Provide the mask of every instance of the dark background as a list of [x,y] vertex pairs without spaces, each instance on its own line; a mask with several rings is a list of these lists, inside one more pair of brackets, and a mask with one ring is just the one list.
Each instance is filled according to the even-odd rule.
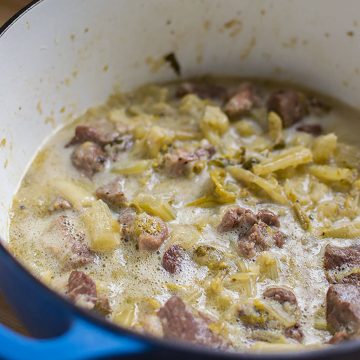
[[0,26],[19,10],[30,2],[29,0],[0,0]]

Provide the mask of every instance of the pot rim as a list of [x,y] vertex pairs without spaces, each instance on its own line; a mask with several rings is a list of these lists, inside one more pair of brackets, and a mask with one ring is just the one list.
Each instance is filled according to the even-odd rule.
[[[360,339],[346,342],[339,344],[313,350],[306,350],[298,352],[293,351],[281,352],[254,352],[250,350],[242,352],[235,352],[213,349],[184,342],[179,342],[169,339],[164,339],[149,335],[141,334],[115,324],[101,317],[90,311],[75,305],[55,291],[53,291],[26,269],[10,252],[6,247],[4,240],[0,237],[0,251],[3,251],[29,280],[35,283],[45,292],[54,297],[56,297],[69,312],[74,314],[113,333],[123,335],[142,340],[147,343],[154,345],[155,349],[173,350],[188,353],[218,357],[226,359],[271,360],[279,360],[284,359],[300,360],[318,358],[316,359],[325,358],[329,355],[336,355],[340,356],[349,353],[360,352]],[[0,41],[4,34],[12,28],[21,17],[47,0],[33,0],[14,15],[0,27]]]

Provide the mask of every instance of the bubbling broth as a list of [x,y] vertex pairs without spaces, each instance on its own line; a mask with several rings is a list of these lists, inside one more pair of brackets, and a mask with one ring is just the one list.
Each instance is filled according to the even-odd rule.
[[360,177],[360,150],[357,145],[360,121],[358,113],[341,104],[292,86],[262,81],[211,78],[159,85],[147,85],[128,93],[113,95],[105,105],[90,109],[82,116],[53,135],[40,150],[24,177],[14,198],[11,213],[9,249],[34,274],[49,286],[78,305],[101,314],[112,322],[139,332],[231,351],[299,349],[346,341],[360,336]]

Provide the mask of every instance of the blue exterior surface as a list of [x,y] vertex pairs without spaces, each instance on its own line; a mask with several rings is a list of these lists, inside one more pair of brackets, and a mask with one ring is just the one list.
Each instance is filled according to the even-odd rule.
[[56,360],[64,360],[62,359],[76,360],[100,358],[117,357],[141,353],[148,350],[149,347],[141,341],[120,336],[107,331],[82,319],[77,318],[73,322],[68,330],[62,335],[51,339],[33,339],[21,336],[0,325],[0,357],[5,359],[18,360],[30,359],[45,360],[49,359]]
[[4,247],[0,245],[0,288],[13,307],[18,316],[33,335],[42,339],[29,338],[18,334],[0,324],[0,358],[17,360],[30,359],[72,359],[76,360],[98,358],[136,354],[150,350],[150,345],[141,339],[110,331],[103,327],[91,322],[75,310],[73,306],[38,282],[23,268],[19,266],[10,254],[6,251]]

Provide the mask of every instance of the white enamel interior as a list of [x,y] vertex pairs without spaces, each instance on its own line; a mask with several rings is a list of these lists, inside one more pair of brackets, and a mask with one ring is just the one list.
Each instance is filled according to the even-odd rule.
[[358,106],[360,98],[360,4],[358,0],[347,0],[345,7],[343,1],[331,0],[157,0],[43,0],[16,20],[0,38],[0,235],[6,239],[8,211],[12,198],[27,165],[42,142],[59,126],[70,117],[104,101],[117,88],[128,89],[142,83],[172,79],[176,76],[167,65],[154,71],[154,63],[166,53],[175,52],[181,64],[184,77],[206,74],[238,75],[285,79],[308,86]]

